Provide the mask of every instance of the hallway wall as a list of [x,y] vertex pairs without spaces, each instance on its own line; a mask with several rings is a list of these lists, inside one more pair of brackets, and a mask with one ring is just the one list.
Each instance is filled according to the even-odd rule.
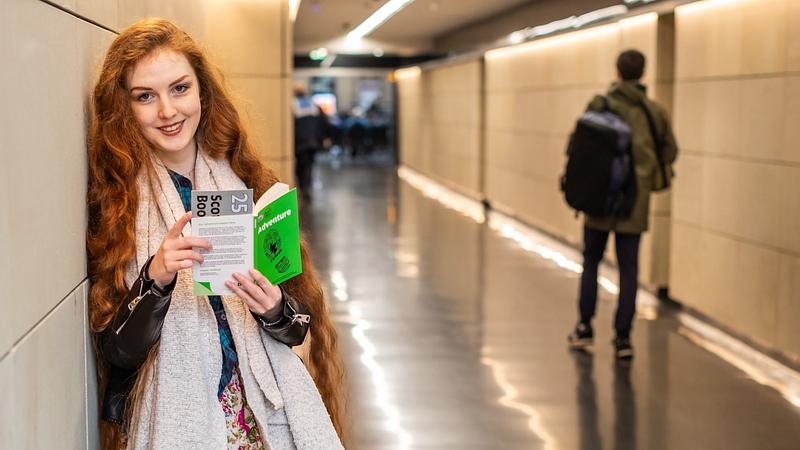
[[401,162],[439,181],[474,197],[478,197],[482,191],[480,184],[481,152],[483,134],[482,119],[482,97],[481,92],[483,84],[482,61],[472,60],[424,70],[413,68],[397,72],[399,111],[398,120]]
[[[97,401],[94,364],[88,329],[85,241],[86,213],[86,133],[88,96],[105,50],[120,29],[144,16],[162,16],[175,20],[204,43],[207,27],[211,38],[221,41],[219,27],[206,23],[209,4],[192,0],[56,0],[52,4],[37,0],[3,0],[0,4],[0,62],[0,91],[5,105],[0,111],[0,146],[4,155],[0,172],[0,285],[5,293],[0,300],[0,382],[4,387],[0,403],[0,442],[4,448],[97,448]],[[254,49],[249,58],[261,61],[264,73],[285,73],[287,65],[264,57],[263,47]],[[263,6],[274,27],[288,20],[269,5],[285,4],[286,0],[276,0]],[[262,134],[289,135],[272,122],[262,127]],[[225,24],[231,28],[241,28],[247,17],[265,18],[261,16],[236,16]],[[281,48],[275,53],[283,56],[288,40],[278,40],[265,44]],[[290,144],[280,144],[282,151],[291,152]],[[211,5],[217,13],[223,3]],[[281,104],[283,115],[289,114],[285,104]]]
[[689,5],[676,9],[676,58],[677,70],[675,112],[677,138],[683,150],[678,162],[674,198],[671,288],[676,298],[763,345],[783,351],[800,362],[800,233],[800,155],[798,123],[800,108],[800,2],[792,0],[728,0]]

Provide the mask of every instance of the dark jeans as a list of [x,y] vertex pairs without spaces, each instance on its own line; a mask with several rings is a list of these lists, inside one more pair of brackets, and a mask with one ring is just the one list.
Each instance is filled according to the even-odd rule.
[[[615,233],[616,252],[619,270],[619,295],[615,321],[615,327],[618,337],[629,337],[636,308],[636,297],[638,286],[638,256],[641,235]],[[594,316],[596,308],[598,282],[597,284],[598,266],[603,257],[609,235],[608,231],[598,230],[584,227],[584,260],[580,286],[579,309],[582,323],[589,324]]]
[[295,173],[297,186],[303,193],[303,195],[309,195],[312,181],[312,172],[314,160],[315,149],[311,148],[303,148],[295,152]]

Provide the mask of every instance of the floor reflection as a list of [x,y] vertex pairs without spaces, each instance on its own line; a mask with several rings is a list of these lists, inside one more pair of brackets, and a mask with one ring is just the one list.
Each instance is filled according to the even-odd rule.
[[613,448],[617,450],[637,450],[637,417],[635,397],[635,393],[631,381],[631,373],[632,361],[620,361],[613,364],[614,370],[614,382],[613,386],[614,406],[614,444]]
[[[576,408],[578,415],[579,449],[584,450],[600,450],[604,448],[599,424],[601,413],[598,407],[597,388],[595,383],[594,370],[595,359],[591,353],[583,351],[573,351],[571,354],[577,375],[577,382],[575,390]],[[637,450],[637,431],[635,394],[631,381],[632,361],[613,362],[613,440],[610,446],[606,447],[615,450]]]
[[613,288],[601,291],[596,327],[596,345],[591,355],[568,352],[564,338],[576,319],[577,276],[573,262],[537,246],[538,241],[509,239],[499,230],[479,221],[469,208],[448,209],[398,178],[390,159],[378,157],[335,165],[323,163],[317,167],[313,202],[303,206],[303,225],[337,325],[347,369],[348,408],[352,425],[348,450],[445,449],[653,450],[701,448],[705,450],[796,449],[800,413],[775,393],[755,383],[724,362],[676,334],[676,320],[668,311],[637,320],[633,337],[638,357],[629,365],[615,365],[611,343],[614,302]]
[[602,443],[600,437],[598,421],[599,412],[598,412],[596,388],[593,371],[594,359],[590,353],[584,352],[572,352],[571,355],[574,362],[578,380],[575,391],[576,405],[576,409],[578,412],[578,426],[580,450],[602,450]]

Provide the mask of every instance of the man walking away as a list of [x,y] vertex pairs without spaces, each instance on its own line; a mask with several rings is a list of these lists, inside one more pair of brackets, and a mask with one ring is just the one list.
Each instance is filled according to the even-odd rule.
[[[617,60],[618,81],[612,84],[607,94],[607,106],[630,126],[637,194],[630,217],[624,218],[608,217],[586,217],[584,224],[584,260],[580,286],[579,301],[580,321],[568,338],[571,349],[582,349],[593,344],[594,335],[591,323],[596,310],[598,266],[602,259],[610,231],[614,231],[620,282],[618,303],[614,325],[616,334],[614,342],[616,358],[629,359],[633,357],[630,335],[635,312],[638,283],[638,259],[641,234],[647,231],[651,192],[666,189],[672,177],[671,165],[677,157],[677,146],[666,111],[659,105],[647,98],[645,86],[640,83],[645,67],[645,56],[637,50],[629,50],[620,54]],[[588,106],[587,110],[602,111],[606,108],[606,101],[598,95]]]

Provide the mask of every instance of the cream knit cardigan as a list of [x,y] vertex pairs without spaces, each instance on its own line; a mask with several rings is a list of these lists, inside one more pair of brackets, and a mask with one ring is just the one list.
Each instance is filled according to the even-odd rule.
[[[191,269],[179,271],[170,306],[162,328],[159,351],[153,368],[147,375],[144,393],[128,433],[128,449],[227,449],[226,421],[217,395],[222,359],[216,319],[207,297],[193,296]],[[253,412],[267,448],[308,450],[343,449],[315,385],[301,360],[285,345],[273,339],[258,326],[245,304],[237,296],[225,296],[223,302],[238,354],[238,367],[247,401]],[[137,177],[139,199],[136,226],[136,257],[127,268],[126,281],[130,287],[147,259],[156,252],[165,233],[185,211],[178,194],[164,166],[155,161],[157,177],[152,193],[144,170]],[[244,184],[232,170],[226,160],[215,160],[199,150],[195,168],[195,189],[218,190],[246,189]],[[182,234],[189,235],[192,229],[187,225]]]

